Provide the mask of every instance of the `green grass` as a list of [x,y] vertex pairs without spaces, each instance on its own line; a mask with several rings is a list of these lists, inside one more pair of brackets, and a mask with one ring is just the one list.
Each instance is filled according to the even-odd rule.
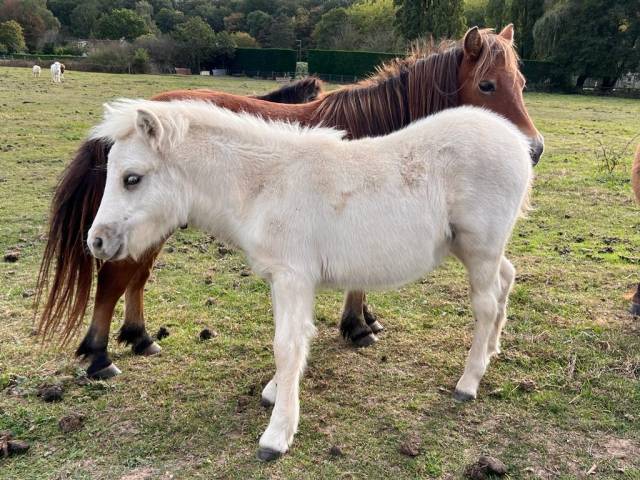
[[[273,330],[267,285],[253,276],[241,276],[242,255],[220,255],[215,241],[191,229],[174,235],[159,260],[146,293],[146,315],[150,333],[165,325],[172,334],[161,342],[163,355],[153,358],[138,358],[112,340],[111,351],[123,374],[112,381],[78,385],[72,380],[81,372],[72,357],[73,348],[42,348],[33,336],[32,294],[43,243],[49,202],[56,179],[91,126],[101,118],[101,103],[118,96],[145,97],[162,90],[201,86],[245,94],[272,90],[274,82],[224,78],[113,75],[67,72],[65,85],[54,87],[46,76],[33,80],[28,69],[0,68],[0,253],[19,249],[18,263],[0,263],[0,430],[10,430],[33,446],[27,455],[0,460],[0,479],[305,478],[457,478],[482,452],[496,456],[507,464],[511,478],[579,478],[595,464],[597,478],[640,478],[640,324],[626,313],[629,293],[640,279],[640,217],[629,188],[630,151],[612,175],[603,172],[594,156],[598,137],[610,148],[617,148],[640,131],[640,101],[578,96],[529,94],[525,97],[536,125],[546,137],[547,151],[537,169],[530,218],[520,221],[508,252],[518,271],[503,342],[503,354],[491,364],[475,402],[459,405],[449,395],[461,373],[473,326],[464,271],[452,260],[425,280],[393,292],[370,294],[370,302],[387,328],[376,347],[354,351],[339,338],[337,329],[342,296],[338,291],[319,294],[316,309],[318,331],[301,388],[301,426],[290,453],[274,464],[263,465],[254,460],[258,437],[269,421],[269,412],[259,405],[259,390],[272,374],[271,341]],[[67,390],[63,402],[45,405],[34,393],[42,382],[64,381]],[[72,411],[87,415],[84,430],[66,435],[58,430],[58,419]],[[398,452],[400,443],[413,436],[421,443],[421,454],[411,459]],[[199,331],[207,325],[219,334],[208,342],[197,341]],[[340,446],[345,456],[334,458],[328,454],[332,445]],[[524,379],[535,383],[530,393],[519,386]],[[123,315],[120,304],[112,330],[116,331]],[[17,386],[6,388],[17,377]]]

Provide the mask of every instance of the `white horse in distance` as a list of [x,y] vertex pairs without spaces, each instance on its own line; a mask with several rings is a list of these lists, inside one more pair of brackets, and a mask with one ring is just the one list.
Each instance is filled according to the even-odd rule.
[[64,74],[65,66],[59,62],[57,61],[52,64],[50,68],[51,72],[52,80],[55,83],[62,83],[62,82],[64,78]]
[[33,77],[40,77],[41,71],[41,67],[37,65],[34,65],[32,68],[32,73]]
[[104,122],[94,129],[92,138],[107,138],[114,142],[108,158],[106,189],[88,236],[88,246],[95,257],[105,261],[139,257],[183,224],[194,225],[243,250],[253,270],[270,283],[275,323],[274,353],[277,372],[262,392],[263,400],[274,404],[270,422],[259,442],[258,459],[273,460],[289,449],[299,420],[299,379],[305,366],[310,339],[314,333],[313,311],[315,291],[321,287],[361,290],[394,288],[422,277],[452,254],[467,268],[470,285],[471,305],[476,320],[473,340],[462,377],[458,380],[454,396],[460,401],[474,398],[491,356],[500,352],[500,335],[505,322],[507,301],[516,270],[503,254],[517,218],[526,205],[532,170],[528,141],[514,125],[498,115],[473,107],[446,110],[386,136],[347,141],[338,130],[302,127],[235,113],[201,102],[162,102],[124,100],[107,105]]

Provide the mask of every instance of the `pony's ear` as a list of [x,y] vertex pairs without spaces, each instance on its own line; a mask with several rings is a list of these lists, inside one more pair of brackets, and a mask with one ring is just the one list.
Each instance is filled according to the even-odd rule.
[[138,109],[137,114],[136,123],[135,123],[137,132],[144,138],[145,138],[151,147],[155,150],[159,150],[164,133],[164,129],[160,121],[156,115],[150,111],[143,109]]
[[475,26],[468,30],[464,37],[463,42],[463,48],[465,56],[475,60],[480,56],[483,46],[482,41],[481,34],[477,26]]
[[509,42],[511,44],[513,44],[514,38],[514,25],[511,23],[509,24],[503,28],[499,35]]

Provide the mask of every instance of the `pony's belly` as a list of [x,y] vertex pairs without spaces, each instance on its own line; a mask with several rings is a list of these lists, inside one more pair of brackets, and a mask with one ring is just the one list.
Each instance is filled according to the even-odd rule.
[[323,285],[338,288],[348,289],[379,290],[396,288],[424,277],[440,265],[449,252],[449,245],[443,241],[431,246],[424,245],[420,252],[398,249],[385,249],[378,255],[366,258],[355,255],[348,258],[336,259],[335,264],[328,263],[323,272],[322,281]]

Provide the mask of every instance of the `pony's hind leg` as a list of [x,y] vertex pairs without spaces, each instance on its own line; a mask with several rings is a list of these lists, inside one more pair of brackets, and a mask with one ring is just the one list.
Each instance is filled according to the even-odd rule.
[[152,339],[147,332],[145,327],[143,303],[144,297],[144,287],[151,273],[155,259],[159,253],[160,249],[156,249],[155,251],[151,252],[138,264],[138,268],[126,288],[125,297],[125,319],[118,336],[118,342],[130,345],[134,354],[148,356],[157,354],[161,351],[161,347],[155,342]]
[[259,442],[258,458],[263,461],[274,460],[287,451],[297,429],[299,417],[299,380],[305,365],[310,339],[314,332],[313,319],[313,304],[314,286],[298,276],[285,273],[274,276],[271,286],[274,300],[273,310],[275,322],[274,354],[276,365],[275,383],[278,385],[275,393],[275,402],[268,427],[262,435]]
[[508,297],[515,280],[515,269],[509,260],[503,256],[501,260],[499,276],[500,276],[500,286],[501,290],[498,300],[498,312],[494,329],[489,339],[488,348],[488,355],[492,356],[500,353],[500,339],[503,328],[507,320],[507,307]]
[[376,334],[383,330],[383,328],[374,315],[370,313],[365,303],[365,292],[359,291],[351,291],[346,294],[340,328],[341,333],[344,338],[349,340],[355,345],[359,347],[368,347],[377,341]]
[[132,276],[137,268],[137,264],[126,262],[119,262],[115,263],[105,262],[98,273],[98,278],[94,310],[90,326],[87,333],[76,352],[77,356],[85,358],[91,362],[86,372],[89,378],[102,379],[113,377],[121,372],[112,362],[107,351],[110,327],[116,303],[123,294]]

